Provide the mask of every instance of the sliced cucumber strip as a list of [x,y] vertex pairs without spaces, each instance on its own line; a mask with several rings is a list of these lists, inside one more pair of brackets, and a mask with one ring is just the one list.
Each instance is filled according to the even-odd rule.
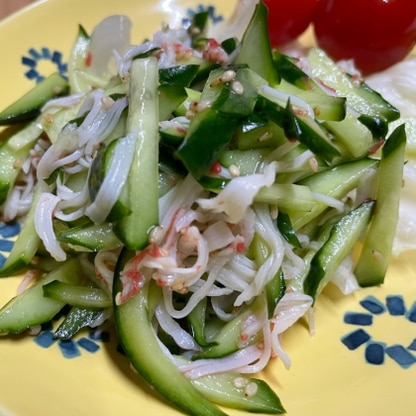
[[55,97],[66,94],[70,90],[66,79],[58,73],[54,73],[46,78],[30,90],[20,98],[0,113],[0,125],[8,125],[28,121],[35,118],[39,113],[41,108],[46,102]]
[[[323,171],[313,175],[298,182],[298,184],[308,186],[312,192],[323,194],[335,198],[340,199],[344,197],[347,193],[356,188],[364,174],[377,166],[378,161],[371,159],[362,159],[357,161],[339,165],[334,168]],[[293,225],[294,230],[297,230],[310,222],[324,211],[328,206],[321,202],[316,202],[316,205],[308,212],[285,210],[289,215]]]
[[322,247],[317,251],[310,264],[310,270],[303,284],[304,292],[315,299],[332,277],[337,268],[347,255],[351,253],[354,246],[358,240],[364,233],[371,218],[372,212],[374,205],[374,201],[369,201],[364,203],[341,218],[333,227],[330,232],[328,239]]
[[203,396],[179,370],[161,349],[152,324],[152,317],[147,293],[149,289],[149,284],[145,285],[141,290],[132,297],[119,305],[117,301],[117,296],[121,288],[121,283],[119,277],[126,260],[126,251],[121,256],[115,275],[113,292],[114,296],[114,314],[116,327],[122,347],[135,370],[158,392],[180,409],[190,415],[197,416],[226,416],[223,412]]
[[68,65],[69,82],[71,93],[77,93],[87,91],[90,87],[88,80],[83,74],[88,69],[88,56],[90,41],[90,37],[82,25],[78,25],[78,33],[70,54]]
[[97,309],[102,309],[110,307],[112,305],[112,301],[106,292],[102,289],[94,287],[89,287],[63,282],[58,280],[54,280],[43,285],[43,295],[48,298],[73,306],[84,308]]
[[261,0],[256,6],[252,17],[241,41],[239,52],[235,60],[235,64],[243,64],[247,65],[259,75],[266,80],[272,85],[278,84],[278,76],[273,61],[268,33],[267,19],[268,11],[264,3]]
[[158,169],[158,123],[159,119],[158,112],[158,65],[156,58],[148,57],[132,61],[129,98],[130,97],[127,121],[127,132],[133,134],[136,140],[136,145],[129,176],[126,185],[128,190],[129,206],[130,213],[116,222],[115,229],[116,234],[127,247],[133,249],[141,249],[147,245],[149,232],[158,222],[158,182],[159,178]]
[[99,309],[91,309],[75,307],[72,307],[58,328],[54,333],[54,338],[69,340],[81,330],[81,329],[89,326],[97,321],[103,313],[103,311]]
[[216,374],[200,377],[192,381],[192,383],[198,391],[213,402],[230,408],[243,410],[248,412],[268,414],[281,414],[285,412],[280,400],[267,383],[262,380],[233,373],[225,372],[227,373]]
[[343,120],[337,121],[328,121],[324,122],[324,125],[330,133],[331,132],[355,159],[362,158],[368,155],[370,150],[375,143],[370,130],[355,117],[348,113]]
[[89,224],[85,226],[74,227],[58,233],[57,238],[59,242],[68,244],[75,247],[80,246],[88,249],[92,251],[98,251],[102,249],[110,249],[115,248],[121,245],[119,240],[113,231],[113,224],[106,222],[99,224]]
[[[235,317],[230,321],[226,322],[212,340],[212,344],[199,353],[194,356],[194,359],[207,358],[217,358],[226,356],[237,351],[241,348],[241,338],[244,322],[251,316],[261,313],[264,309],[264,301],[261,297],[257,297],[249,307],[243,307]],[[247,344],[256,342],[256,339],[247,340]]]
[[57,280],[68,283],[75,284],[79,284],[83,278],[83,273],[78,258],[73,258],[60,265],[61,266],[43,277],[43,278],[20,294],[13,298],[5,305],[0,310],[0,332],[4,332],[19,333],[33,326],[42,324],[51,320],[65,305],[63,302],[48,298],[43,296],[43,286],[48,283]]
[[355,269],[355,273],[358,281],[361,286],[370,286],[383,283],[391,255],[391,251],[396,229],[398,218],[401,184],[402,186],[403,171],[406,142],[405,126],[401,124],[391,134],[382,149],[382,157],[379,165],[378,184],[378,188],[376,194],[376,200],[375,213],[364,240],[362,251]]
[[31,207],[22,226],[21,230],[5,262],[0,270],[0,277],[5,277],[17,274],[23,271],[30,264],[41,244],[41,241],[35,229],[35,214],[37,202],[42,190],[38,187],[35,192]]
[[307,102],[312,108],[317,119],[324,120],[340,121],[346,116],[346,97],[331,96],[326,94],[321,90],[307,89],[307,90],[299,88],[292,84],[284,80],[282,80],[277,87],[279,91],[295,96]]
[[189,87],[191,83],[195,77],[199,69],[199,65],[193,64],[183,64],[181,65],[177,65],[172,67],[164,68],[159,69],[159,77],[161,85],[165,84],[170,85],[178,85],[184,87]]
[[41,132],[37,126],[31,123],[11,137],[10,139],[1,143],[0,148],[0,204],[4,203],[20,172],[23,164],[29,156],[29,153],[33,146],[34,141],[39,137]]
[[362,81],[354,79],[346,74],[322,49],[316,48],[311,48],[308,54],[308,60],[310,64],[312,75],[318,79],[328,87],[334,89],[339,95],[347,98],[347,105],[359,113],[372,118],[382,120],[389,122],[399,118],[400,115],[398,110],[384,99],[380,94],[373,90],[366,84]]

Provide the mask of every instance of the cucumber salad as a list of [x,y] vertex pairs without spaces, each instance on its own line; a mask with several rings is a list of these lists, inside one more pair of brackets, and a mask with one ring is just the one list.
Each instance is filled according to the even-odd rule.
[[313,332],[315,301],[327,284],[336,285],[344,293],[383,283],[392,252],[398,223],[406,150],[406,127],[400,120],[400,111],[358,75],[341,67],[319,48],[312,47],[296,57],[271,48],[267,29],[267,8],[262,0],[241,2],[226,25],[212,27],[207,10],[196,13],[190,21],[177,27],[164,26],[151,37],[136,45],[130,43],[131,20],[123,15],[110,16],[99,23],[90,34],[80,25],[70,56],[67,78],[54,73],[0,113],[0,124],[16,126],[0,147],[0,200],[3,222],[20,220],[23,228],[0,272],[1,277],[24,275],[18,294],[0,309],[0,332],[5,334],[33,333],[61,313],[54,335],[58,339],[70,339],[84,328],[109,324],[114,326],[121,346],[136,371],[175,407],[190,415],[224,415],[224,408],[271,414],[286,413],[277,393],[257,376],[272,359],[279,359],[290,368],[290,352],[281,347],[282,334],[299,319],[305,320]]

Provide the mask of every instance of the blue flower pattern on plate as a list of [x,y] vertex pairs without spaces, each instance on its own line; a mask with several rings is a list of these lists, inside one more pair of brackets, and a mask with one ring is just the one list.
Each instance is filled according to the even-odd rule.
[[58,51],[54,51],[46,47],[43,47],[39,50],[32,48],[27,51],[28,55],[22,57],[22,64],[28,67],[28,69],[25,73],[25,75],[29,80],[33,80],[37,83],[41,82],[46,76],[40,72],[38,68],[38,64],[42,61],[47,61],[51,63],[56,67],[56,71],[65,77],[67,70],[67,64],[62,61],[63,57],[62,53]]
[[15,221],[10,223],[0,223],[0,267],[2,267],[8,255],[12,249],[14,244],[15,239],[19,233],[21,228],[19,221]]
[[207,11],[209,16],[209,19],[214,23],[218,23],[222,21],[224,16],[217,14],[214,6],[207,6],[202,4],[198,4],[195,8],[191,9],[191,8],[187,10],[187,15],[182,21],[184,25],[190,24],[193,16],[197,13],[199,13]]
[[39,346],[46,349],[51,347],[57,345],[64,358],[71,359],[81,356],[82,352],[95,353],[101,349],[100,343],[110,342],[110,332],[97,328],[89,330],[88,334],[68,340],[61,340],[54,338],[53,324],[43,325],[41,331],[38,335],[34,337],[34,342]]
[[416,337],[407,345],[396,344],[390,345],[380,340],[373,339],[371,332],[371,326],[378,316],[387,313],[392,317],[402,318],[411,323],[416,323],[416,302],[407,310],[404,298],[400,295],[387,295],[384,303],[373,296],[368,296],[359,303],[368,312],[351,312],[349,311],[344,314],[344,323],[352,325],[361,327],[347,334],[341,338],[341,342],[350,350],[355,350],[364,345],[365,350],[364,354],[366,362],[373,365],[380,365],[385,362],[386,356],[392,359],[400,366],[405,369],[410,367],[416,363]]

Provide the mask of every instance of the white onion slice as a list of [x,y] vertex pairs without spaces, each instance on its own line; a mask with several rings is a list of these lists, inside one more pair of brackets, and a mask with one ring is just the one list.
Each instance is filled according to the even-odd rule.
[[99,76],[107,76],[109,69],[109,65],[113,57],[115,51],[121,55],[130,45],[131,21],[127,16],[121,15],[111,15],[100,22],[94,29],[91,35],[90,47],[89,51],[92,57],[90,68],[91,72]]

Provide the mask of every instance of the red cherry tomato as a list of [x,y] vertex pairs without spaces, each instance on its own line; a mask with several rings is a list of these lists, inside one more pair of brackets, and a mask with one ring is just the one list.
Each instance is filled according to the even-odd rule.
[[268,20],[270,41],[273,47],[277,47],[282,46],[294,40],[305,31],[311,22],[312,18],[313,12],[320,0],[263,0],[269,10]]
[[314,30],[318,46],[325,50],[334,59],[354,59],[356,66],[365,74],[382,70],[403,59],[411,50],[414,46],[416,41],[416,0],[323,0],[317,7],[313,18]]

